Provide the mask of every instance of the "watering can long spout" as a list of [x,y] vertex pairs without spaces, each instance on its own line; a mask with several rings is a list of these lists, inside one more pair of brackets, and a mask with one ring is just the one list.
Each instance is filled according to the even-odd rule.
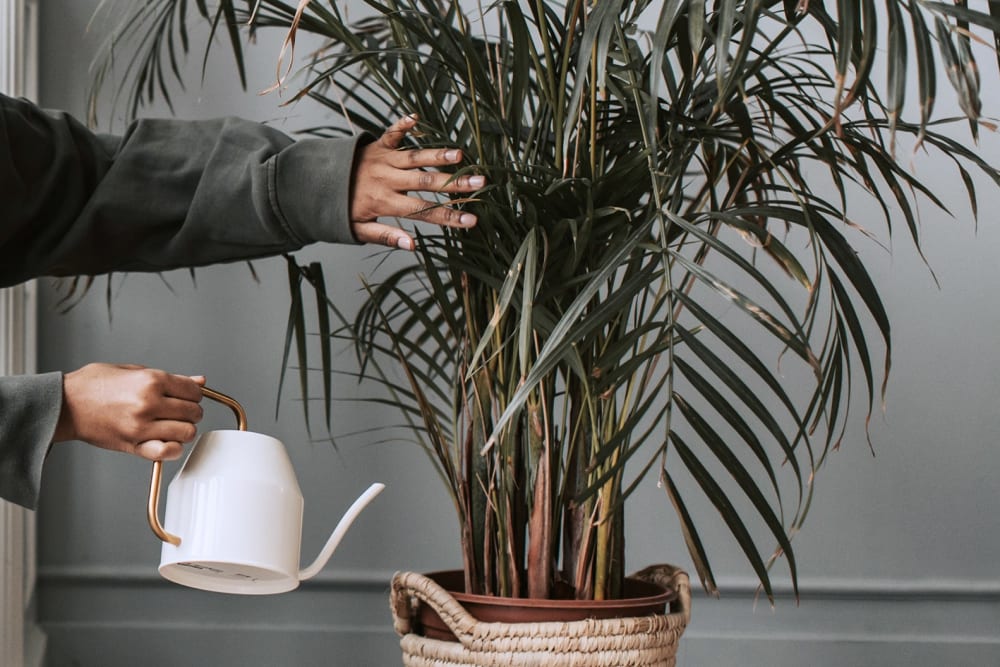
[[325,566],[349,528],[360,513],[386,486],[381,483],[374,483],[353,503],[338,523],[330,537],[312,564],[299,572],[299,580],[303,581],[312,578]]

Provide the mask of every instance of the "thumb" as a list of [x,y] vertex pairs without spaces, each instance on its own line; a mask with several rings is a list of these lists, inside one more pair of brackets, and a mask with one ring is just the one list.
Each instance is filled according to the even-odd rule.
[[147,460],[154,461],[174,460],[179,458],[183,452],[183,446],[178,442],[174,441],[166,442],[159,440],[150,440],[138,444],[133,448],[133,453]]

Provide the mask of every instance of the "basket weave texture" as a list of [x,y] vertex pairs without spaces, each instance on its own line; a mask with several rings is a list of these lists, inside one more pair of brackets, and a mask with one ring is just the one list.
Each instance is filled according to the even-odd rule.
[[[675,591],[677,595],[667,614],[602,620],[594,619],[566,622],[514,623],[481,622],[474,618],[444,588],[425,576],[411,572],[397,573],[392,580],[391,605],[395,630],[400,635],[404,666],[412,667],[674,667],[680,637],[690,618],[690,586],[687,574],[674,566],[659,565],[647,568],[633,576]],[[457,636],[458,642],[443,641],[424,637],[413,632],[418,604],[428,604]]]

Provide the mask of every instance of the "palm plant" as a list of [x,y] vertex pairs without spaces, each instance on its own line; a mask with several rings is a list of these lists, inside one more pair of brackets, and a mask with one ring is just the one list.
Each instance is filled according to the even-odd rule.
[[[315,37],[310,58],[294,79],[294,98],[323,104],[336,122],[310,130],[323,136],[357,128],[377,133],[403,112],[420,115],[418,145],[462,147],[467,162],[459,171],[485,173],[490,184],[465,204],[480,217],[474,230],[421,230],[415,261],[366,279],[367,301],[354,318],[326,300],[321,267],[290,264],[293,302],[288,341],[296,339],[307,392],[303,284],[317,288],[328,420],[332,340],[346,336],[356,348],[359,375],[378,388],[373,398],[398,410],[407,433],[427,450],[453,498],[460,526],[468,592],[545,598],[566,582],[584,599],[619,596],[625,555],[623,512],[641,481],[657,477],[678,517],[684,541],[705,588],[716,588],[693,497],[703,495],[739,545],[769,598],[772,564],[783,555],[793,586],[798,573],[792,540],[808,512],[816,470],[844,437],[852,407],[871,413],[881,398],[891,355],[890,324],[877,287],[854,247],[870,228],[902,225],[919,251],[917,205],[944,207],[933,185],[897,162],[897,152],[932,151],[962,176],[974,212],[976,170],[1000,185],[1000,173],[944,131],[949,123],[966,123],[977,137],[980,84],[974,42],[996,41],[1000,19],[959,2],[839,0],[833,8],[819,1],[733,0],[602,0],[506,0],[486,5],[439,0],[364,0],[369,14],[352,23],[338,3],[222,0],[215,6],[199,0],[197,17],[226,30],[242,76],[244,40],[237,25],[286,30],[288,47],[303,33]],[[140,55],[118,76],[134,110],[156,93],[167,96],[180,51],[189,49],[185,0],[131,2],[122,29],[110,38],[98,79],[112,75],[115,51],[136,37]],[[965,117],[933,121],[938,63],[943,65]],[[903,117],[911,71],[916,73],[918,120]],[[878,64],[886,74],[884,87],[872,77]]]

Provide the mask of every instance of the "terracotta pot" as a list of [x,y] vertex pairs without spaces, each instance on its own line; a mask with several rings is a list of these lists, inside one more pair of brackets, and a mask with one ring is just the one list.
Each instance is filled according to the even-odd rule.
[[[629,618],[664,613],[668,603],[676,599],[676,592],[646,581],[632,578],[625,579],[624,599],[609,600],[539,599],[499,597],[464,593],[464,573],[460,570],[450,570],[425,575],[446,590],[476,620],[488,623],[532,623],[553,621],[564,622],[598,619]],[[418,624],[417,631],[428,638],[454,642],[458,640],[451,630],[431,606],[420,603],[416,619]]]

